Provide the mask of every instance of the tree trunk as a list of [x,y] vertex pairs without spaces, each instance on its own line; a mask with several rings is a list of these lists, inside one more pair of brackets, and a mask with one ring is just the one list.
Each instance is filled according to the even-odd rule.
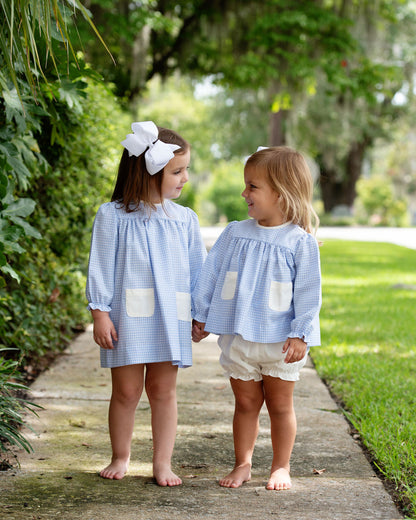
[[286,144],[286,123],[288,115],[289,110],[280,110],[277,112],[272,112],[270,118],[270,146],[280,146]]
[[129,98],[130,104],[130,110],[134,118],[137,115],[140,98],[144,89],[146,84],[147,66],[147,62],[146,58],[149,51],[151,30],[149,26],[145,25],[137,34],[131,51],[131,57],[130,66],[131,70],[130,77],[130,94]]
[[356,196],[356,184],[361,174],[365,152],[372,140],[365,138],[360,142],[351,143],[349,151],[344,162],[340,166],[344,171],[340,173],[338,169],[334,168],[327,168],[324,163],[322,157],[318,158],[318,163],[320,167],[320,181],[321,194],[324,206],[325,213],[331,212],[337,205],[344,205],[352,209]]

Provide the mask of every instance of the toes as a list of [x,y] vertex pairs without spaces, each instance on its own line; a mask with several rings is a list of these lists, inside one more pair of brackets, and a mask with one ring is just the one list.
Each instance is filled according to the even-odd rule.
[[235,480],[225,479],[223,479],[219,481],[220,486],[230,488],[237,488],[241,486],[242,484],[243,483]]
[[266,489],[271,490],[276,490],[278,491],[291,489],[292,485],[289,471],[284,468],[280,468],[272,473],[271,476],[267,484]]
[[117,461],[114,461],[100,472],[100,477],[108,479],[121,480],[125,475],[127,471],[128,467],[128,462],[115,460]]
[[169,472],[168,475],[163,474],[163,473],[156,475],[154,475],[154,478],[159,486],[164,487],[170,487],[177,486],[182,484],[182,481],[178,476],[171,472]]

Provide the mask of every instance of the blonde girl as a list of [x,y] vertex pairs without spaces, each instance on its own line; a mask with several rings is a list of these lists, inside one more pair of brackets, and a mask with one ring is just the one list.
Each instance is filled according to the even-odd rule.
[[181,484],[181,479],[171,470],[171,458],[174,446],[177,420],[176,381],[178,367],[186,367],[192,365],[191,338],[191,293],[206,255],[199,229],[197,216],[192,210],[174,203],[188,179],[188,168],[190,160],[190,146],[182,137],[172,130],[157,127],[152,121],[133,123],[132,131],[122,143],[124,147],[112,200],[99,208],[93,227],[86,293],[94,323],[94,339],[101,348],[101,366],[111,368],[112,392],[109,410],[109,427],[112,449],[112,461],[99,473],[104,479],[122,479],[128,468],[135,412],[144,387],[148,396],[152,414],[153,454],[153,475],[160,486],[173,486]]
[[311,204],[313,185],[311,174],[303,155],[288,147],[261,148],[248,158],[244,170],[245,189],[242,193],[248,207],[249,220],[229,223],[210,252],[203,268],[194,293],[195,311],[193,338],[197,342],[211,332],[219,335],[220,362],[230,380],[235,399],[233,430],[235,461],[234,469],[219,482],[222,487],[236,488],[251,479],[251,461],[259,426],[259,413],[265,401],[270,416],[273,457],[267,489],[282,490],[291,488],[290,459],[296,435],[296,419],[293,403],[294,384],[299,378],[299,371],[306,362],[309,347],[320,344],[319,313],[321,302],[321,281],[318,243],[312,233],[312,222],[319,223]]

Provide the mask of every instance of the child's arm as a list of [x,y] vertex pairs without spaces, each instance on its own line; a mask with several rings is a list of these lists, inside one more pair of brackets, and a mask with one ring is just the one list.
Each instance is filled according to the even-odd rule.
[[193,292],[199,277],[201,269],[207,256],[207,251],[203,241],[199,225],[198,217],[193,211],[189,209],[190,216],[190,220],[188,240],[189,261],[191,280],[191,293]]
[[317,327],[319,327],[318,317],[322,299],[321,292],[321,275],[320,268],[319,247],[315,238],[311,235],[306,235],[304,240],[299,242],[295,257],[296,276],[294,281],[293,292],[294,317],[291,324],[291,330],[287,337],[302,339],[308,344],[310,344]]
[[93,334],[94,340],[101,348],[108,349],[114,349],[113,340],[117,341],[118,339],[116,330],[108,312],[101,311],[97,309],[91,311],[94,323]]
[[205,325],[205,323],[202,323],[195,320],[193,320],[192,335],[192,339],[195,343],[200,341],[209,335],[209,332],[204,331]]
[[283,349],[283,353],[287,353],[285,360],[286,363],[291,363],[299,361],[305,356],[307,349],[307,345],[302,339],[298,338],[288,338],[285,343]]
[[222,263],[226,255],[232,233],[234,222],[228,225],[214,244],[210,251],[198,277],[196,285],[192,293],[193,311],[192,317],[199,323],[206,324],[212,299],[216,287],[217,279],[220,272]]
[[117,220],[114,206],[107,202],[100,207],[94,220],[91,241],[86,289],[86,297],[88,302],[88,308],[91,312],[94,323],[94,339],[101,348],[113,349],[112,339],[117,340],[117,334],[114,326],[109,316],[114,292],[115,262],[118,245],[118,239]]

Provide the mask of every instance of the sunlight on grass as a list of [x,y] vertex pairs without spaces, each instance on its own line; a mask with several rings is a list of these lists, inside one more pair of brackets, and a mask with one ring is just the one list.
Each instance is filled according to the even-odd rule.
[[416,518],[416,419],[415,415],[416,399],[416,290],[411,290],[416,284],[416,251],[393,245],[380,243],[348,242],[327,240],[321,248],[323,283],[323,304],[321,315],[322,347],[312,348],[312,356],[319,374],[345,405],[347,417],[360,433],[363,442],[373,455],[376,464],[384,475],[394,483],[398,492],[404,501],[409,503],[407,515]]

